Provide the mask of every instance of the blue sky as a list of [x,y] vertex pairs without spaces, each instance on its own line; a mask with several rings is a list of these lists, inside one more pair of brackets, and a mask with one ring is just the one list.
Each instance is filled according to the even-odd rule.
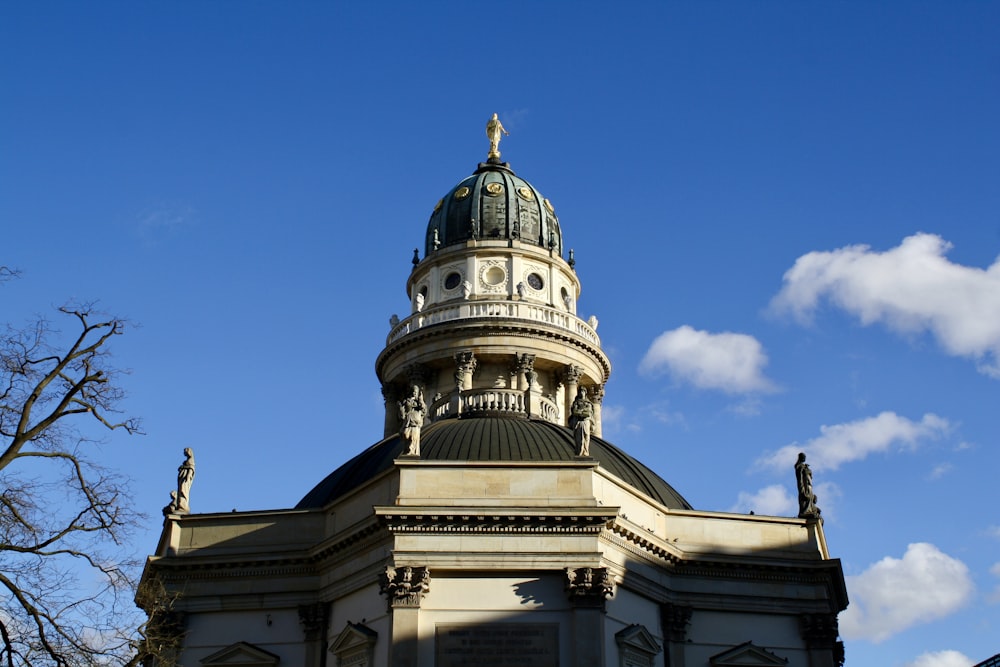
[[1,319],[18,323],[73,298],[92,299],[140,324],[115,343],[116,360],[127,369],[128,411],[143,418],[148,436],[111,436],[97,456],[129,474],[150,529],[136,535],[135,550],[150,552],[184,446],[195,448],[198,470],[191,501],[195,511],[290,507],[330,470],[382,436],[382,402],[373,366],[394,313],[406,314],[405,281],[434,203],[486,156],[485,121],[496,111],[512,135],[501,143],[504,159],[554,203],[584,286],[578,312],[595,315],[614,369],[605,400],[606,437],[650,465],[700,509],[792,513],[794,451],[810,453],[832,553],[843,560],[852,604],[841,620],[849,665],[969,665],[1000,651],[1000,516],[996,504],[1000,327],[1000,4],[983,2],[551,3],[107,3],[0,4],[0,263],[21,268],[23,277],[0,288]]

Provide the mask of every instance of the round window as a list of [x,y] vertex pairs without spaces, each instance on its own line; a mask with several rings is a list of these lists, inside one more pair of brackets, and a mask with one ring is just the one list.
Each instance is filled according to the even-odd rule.
[[445,289],[452,290],[456,288],[460,285],[461,281],[461,275],[456,272],[450,272],[446,277],[444,283]]
[[537,273],[530,273],[527,277],[527,283],[532,289],[536,290],[540,290],[544,287],[544,282],[541,276]]
[[487,269],[483,274],[484,281],[489,285],[494,286],[499,285],[505,280],[505,272],[500,266],[494,266]]

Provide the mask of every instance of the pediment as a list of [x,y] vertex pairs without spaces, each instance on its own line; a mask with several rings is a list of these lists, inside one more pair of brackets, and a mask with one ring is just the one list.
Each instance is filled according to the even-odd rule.
[[747,642],[711,657],[709,663],[711,667],[765,667],[784,666],[788,664],[788,659],[780,657],[773,653],[755,645],[751,642]]
[[329,651],[336,654],[347,654],[360,647],[369,647],[374,644],[377,639],[377,632],[366,626],[361,624],[357,624],[348,622],[346,626],[333,641],[329,647]]
[[631,625],[615,634],[616,641],[620,647],[626,647],[651,656],[658,654],[661,648],[651,633],[643,625]]
[[246,642],[237,642],[200,660],[200,663],[206,667],[272,667],[278,665],[280,660],[278,656]]

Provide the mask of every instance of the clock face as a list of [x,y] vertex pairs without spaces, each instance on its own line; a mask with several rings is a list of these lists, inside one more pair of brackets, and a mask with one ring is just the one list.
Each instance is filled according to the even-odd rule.
[[538,273],[532,273],[527,276],[527,283],[532,289],[536,290],[540,290],[543,288],[544,282],[542,278]]

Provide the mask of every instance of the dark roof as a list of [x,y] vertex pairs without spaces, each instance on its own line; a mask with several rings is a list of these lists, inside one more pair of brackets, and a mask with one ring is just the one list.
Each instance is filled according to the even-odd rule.
[[465,242],[472,238],[493,239],[518,239],[523,242],[554,250],[555,254],[561,256],[563,249],[562,235],[559,222],[551,203],[532,185],[514,174],[507,163],[492,160],[479,164],[475,172],[458,183],[441,199],[430,216],[427,227],[425,255],[429,255],[438,248]]
[[[480,417],[467,419],[449,419],[436,422],[424,428],[421,435],[421,459],[431,461],[564,462],[580,461],[575,456],[575,445],[572,433],[568,428],[542,421],[500,417]],[[404,444],[399,435],[393,435],[374,445],[341,466],[316,486],[298,503],[297,508],[322,507],[392,467],[395,459],[404,452]],[[669,508],[678,509],[692,509],[687,501],[653,471],[615,446],[600,438],[591,437],[590,453],[603,469]]]

